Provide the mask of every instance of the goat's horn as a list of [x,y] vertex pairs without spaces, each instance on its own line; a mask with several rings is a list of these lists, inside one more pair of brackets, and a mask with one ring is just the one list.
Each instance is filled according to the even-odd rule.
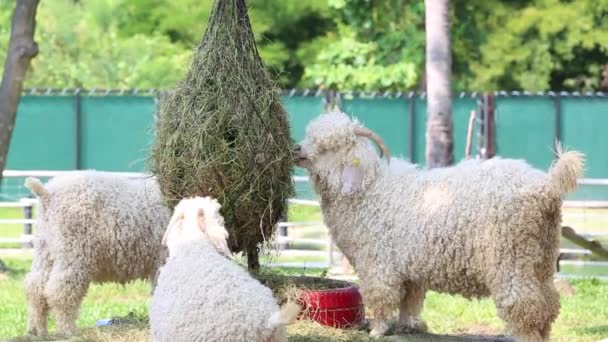
[[381,138],[375,133],[367,128],[361,127],[356,127],[354,133],[358,136],[365,137],[371,139],[380,149],[380,153],[381,157],[385,156],[388,162],[389,160],[390,163],[390,153],[387,147]]

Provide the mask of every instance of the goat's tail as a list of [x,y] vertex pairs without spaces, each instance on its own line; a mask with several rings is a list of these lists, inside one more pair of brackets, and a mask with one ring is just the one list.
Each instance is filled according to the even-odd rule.
[[575,151],[566,151],[559,142],[556,145],[556,149],[557,159],[555,160],[548,173],[551,190],[560,195],[574,191],[577,187],[577,180],[583,176],[584,171],[585,157],[582,153]]
[[47,190],[39,179],[34,177],[27,177],[24,184],[32,193],[38,197],[42,197],[46,195],[47,194]]
[[300,312],[301,308],[297,303],[292,302],[288,302],[281,307],[280,311],[276,312],[269,317],[268,321],[268,325],[271,330],[275,328],[293,323],[297,317]]

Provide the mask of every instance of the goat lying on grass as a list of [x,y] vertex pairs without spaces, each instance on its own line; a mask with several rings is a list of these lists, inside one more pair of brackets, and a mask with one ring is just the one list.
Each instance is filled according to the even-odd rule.
[[165,265],[161,268],[157,287],[154,294],[150,309],[150,320],[152,336],[155,342],[176,341],[251,341],[270,342],[287,341],[285,325],[294,321],[300,310],[299,304],[287,303],[280,309],[270,290],[250,276],[245,269],[230,259],[231,253],[227,244],[228,234],[223,225],[223,218],[219,212],[220,206],[217,201],[208,197],[196,197],[182,200],[176,207],[163,241],[169,249],[169,256]]

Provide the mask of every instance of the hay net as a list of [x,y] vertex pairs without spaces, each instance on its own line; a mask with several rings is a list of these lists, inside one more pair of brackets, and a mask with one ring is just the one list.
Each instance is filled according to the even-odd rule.
[[291,176],[293,168],[292,152],[293,147],[287,115],[280,102],[280,96],[274,82],[268,74],[258,53],[244,0],[216,0],[204,36],[195,51],[190,69],[174,90],[166,94],[161,102],[159,123],[149,162],[150,170],[157,176],[165,201],[172,208],[183,198],[196,195],[218,198],[229,235],[229,244],[232,251],[250,251],[258,244],[271,236],[275,225],[286,206],[286,201],[294,192]]

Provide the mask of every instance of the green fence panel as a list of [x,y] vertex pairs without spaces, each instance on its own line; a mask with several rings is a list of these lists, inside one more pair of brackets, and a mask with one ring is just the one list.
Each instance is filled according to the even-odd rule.
[[[72,170],[80,159],[80,168],[114,171],[144,171],[153,130],[154,98],[142,96],[80,96],[80,106],[75,106],[74,96],[22,96],[7,165],[7,169],[20,170]],[[536,96],[496,96],[496,124],[497,152],[499,156],[524,159],[534,166],[546,170],[552,162],[555,133],[555,98]],[[383,137],[394,156],[409,158],[420,165],[425,162],[426,99],[417,96],[412,98],[345,99],[342,106],[344,111],[356,117]],[[584,152],[587,157],[585,178],[608,178],[608,161],[604,148],[608,143],[608,136],[604,133],[608,128],[608,97],[560,97],[561,139],[569,147]],[[282,101],[289,115],[292,135],[296,143],[303,138],[307,124],[323,111],[323,98],[316,96],[283,96]],[[456,162],[463,158],[470,112],[477,107],[477,99],[468,96],[453,98],[454,152]],[[600,200],[608,198],[608,187],[594,186],[583,186],[568,199]],[[22,180],[4,180],[2,191],[3,198],[14,198],[23,192]],[[298,197],[311,198],[316,197],[308,184],[298,184],[296,188]],[[80,127],[80,155],[76,156],[76,126]],[[76,124],[76,107],[80,108],[80,123]],[[304,169],[296,168],[295,175],[305,175]],[[414,115],[410,119],[410,100]]]
[[[305,134],[305,130],[308,123],[322,113],[323,113],[323,98],[315,96],[291,96],[293,97],[284,96],[281,100],[289,116],[292,137],[295,143],[301,142]],[[296,194],[298,198],[313,199],[317,197],[310,184],[304,183],[296,183]],[[305,170],[295,166],[294,174],[298,176],[302,176],[306,175]]]
[[[73,110],[73,98],[66,96],[57,97],[21,96],[8,156],[6,169],[13,170],[69,170],[75,168],[75,130]],[[32,195],[23,186],[24,178],[3,178],[1,189],[0,200],[8,200],[13,201]]]
[[283,96],[281,99],[283,105],[288,113],[291,129],[291,135],[295,142],[299,142],[304,136],[306,127],[311,120],[312,120],[324,112],[323,103],[323,98],[315,96]]
[[152,139],[154,104],[154,99],[150,97],[124,96],[106,96],[102,97],[83,97],[81,103],[81,134],[82,138],[81,157],[82,162],[81,169],[96,169],[108,171],[120,171],[141,172],[146,170],[145,162]]
[[[561,139],[566,147],[583,152],[586,156],[585,178],[608,178],[608,154],[605,149],[608,144],[608,98],[567,97],[560,99],[561,117]],[[585,186],[580,187],[578,191],[568,199],[595,200],[608,200],[608,186]]]
[[553,159],[553,154],[555,134],[555,108],[553,98],[543,97],[529,96],[531,97],[495,97],[496,142],[496,155],[503,157],[524,159],[533,166],[546,170],[550,166]]
[[30,170],[34,169],[55,170],[69,170],[75,168],[75,124],[73,110],[73,97],[54,97],[22,96],[19,106],[7,161],[7,169],[16,170]]
[[411,129],[409,119],[408,100],[400,98],[395,99],[385,98],[373,98],[369,99],[349,99],[343,100],[342,109],[345,112],[355,117],[365,126],[380,135],[389,149],[392,156],[404,158],[409,158],[410,145],[409,138]]
[[[469,97],[457,97],[452,99],[453,123],[453,134],[454,144],[453,149],[455,163],[463,159],[465,154],[466,138],[468,127],[468,122],[471,111],[475,110],[477,105],[477,99]],[[418,164],[424,165],[426,162],[425,153],[426,155],[426,133],[427,107],[426,98],[418,97],[414,99],[414,109],[415,117],[414,121],[415,131],[415,150],[413,161]],[[474,148],[471,153],[474,153]]]
[[425,164],[426,160],[425,156],[426,140],[425,134],[426,130],[427,107],[426,98],[417,97],[413,98],[414,124],[414,153],[411,159],[414,163],[422,165]]

